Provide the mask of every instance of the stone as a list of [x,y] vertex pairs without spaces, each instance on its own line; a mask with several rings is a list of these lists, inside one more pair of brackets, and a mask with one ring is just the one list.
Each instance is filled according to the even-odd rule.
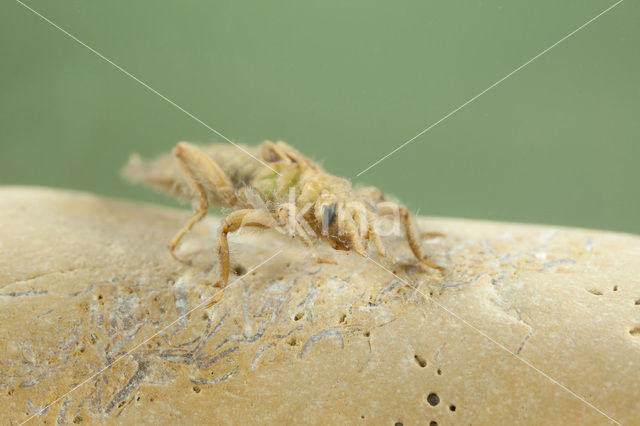
[[230,236],[233,274],[224,293],[211,284],[217,280],[216,246],[218,218],[210,216],[194,228],[176,252],[190,264],[179,263],[168,256],[168,241],[191,214],[187,211],[114,200],[83,193],[40,188],[4,187],[0,189],[0,413],[1,424],[40,423],[131,423],[402,424],[640,424],[640,237],[603,231],[441,218],[419,218],[425,252],[446,270],[428,273],[417,268],[405,240],[387,237],[389,257],[365,259],[352,252],[334,250],[323,243],[308,249],[297,240],[270,230],[244,230]]

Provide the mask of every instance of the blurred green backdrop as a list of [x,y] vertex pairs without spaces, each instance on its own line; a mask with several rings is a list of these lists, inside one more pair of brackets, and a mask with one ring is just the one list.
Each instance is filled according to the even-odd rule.
[[[324,164],[333,173],[382,188],[422,214],[594,227],[640,233],[640,5],[636,0],[624,2],[392,156],[356,179],[354,175],[614,3],[606,0],[535,1],[410,1],[406,2],[332,1],[315,2],[171,1],[24,0],[29,5],[234,141],[255,144],[267,139],[287,141]],[[122,181],[118,173],[131,151],[150,156],[170,150],[179,139],[209,144],[222,139],[14,1],[6,0],[0,6],[0,90],[0,184],[42,185],[86,190],[111,196],[168,203],[173,201]]]

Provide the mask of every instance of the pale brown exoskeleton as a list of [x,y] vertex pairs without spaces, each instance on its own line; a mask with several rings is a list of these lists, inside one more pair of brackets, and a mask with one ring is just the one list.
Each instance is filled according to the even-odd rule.
[[241,147],[246,153],[231,145],[219,144],[198,147],[181,141],[171,153],[144,163],[137,155],[132,156],[124,174],[135,182],[143,182],[174,196],[191,201],[194,209],[194,215],[176,234],[169,246],[170,253],[176,260],[175,248],[186,233],[205,216],[210,205],[233,211],[222,220],[219,241],[220,286],[226,286],[229,274],[229,257],[228,234],[244,227],[276,228],[298,237],[308,245],[320,240],[328,241],[335,249],[352,250],[367,258],[366,241],[372,241],[381,257],[387,254],[376,223],[379,217],[394,216],[401,228],[415,257],[426,267],[442,269],[425,259],[420,248],[420,238],[410,215],[405,207],[390,200],[373,186],[354,190],[349,181],[325,172],[318,164],[285,143],[267,141],[257,147]]

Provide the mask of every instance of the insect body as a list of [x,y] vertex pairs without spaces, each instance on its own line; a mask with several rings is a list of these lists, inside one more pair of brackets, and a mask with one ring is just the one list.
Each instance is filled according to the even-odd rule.
[[241,147],[252,156],[241,153],[235,146],[219,144],[200,147],[184,142],[178,144],[171,154],[144,163],[137,155],[132,156],[125,171],[126,176],[136,182],[140,181],[177,197],[191,201],[194,209],[193,217],[177,232],[169,247],[170,253],[176,259],[175,248],[186,233],[205,216],[209,206],[215,206],[233,210],[222,222],[219,239],[220,286],[226,286],[229,274],[229,257],[228,234],[246,226],[285,229],[289,234],[300,237],[308,246],[320,239],[327,241],[336,249],[353,250],[367,258],[366,242],[373,242],[380,256],[385,256],[386,252],[376,225],[378,218],[392,215],[398,220],[414,255],[422,264],[432,268],[440,268],[422,257],[417,230],[406,207],[388,200],[384,194],[372,187],[353,189],[348,181],[325,172],[318,164],[285,143],[266,141],[258,147]]

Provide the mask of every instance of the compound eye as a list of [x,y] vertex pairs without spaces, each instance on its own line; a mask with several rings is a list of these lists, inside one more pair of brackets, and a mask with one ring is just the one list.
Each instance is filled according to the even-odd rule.
[[329,205],[322,205],[322,215],[323,229],[327,229],[335,222],[336,216],[336,203]]

